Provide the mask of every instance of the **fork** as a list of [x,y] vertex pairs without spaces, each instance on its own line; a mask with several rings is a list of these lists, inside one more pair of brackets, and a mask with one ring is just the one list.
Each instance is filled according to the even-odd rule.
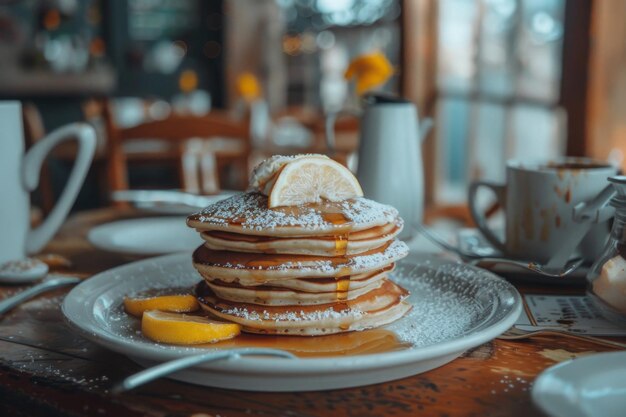
[[626,344],[596,337],[576,334],[564,330],[548,329],[543,328],[539,330],[529,331],[517,328],[513,327],[496,338],[506,340],[520,340],[534,337],[549,336],[555,336],[562,337],[589,342],[614,348],[622,349],[626,349]]
[[30,299],[35,296],[48,291],[65,286],[77,284],[82,280],[77,277],[55,276],[43,281],[37,285],[36,285],[7,298],[0,301],[0,315],[2,315],[25,301]]
[[244,356],[268,356],[291,359],[295,359],[296,356],[286,351],[276,349],[258,348],[246,348],[224,351],[213,351],[184,357],[159,364],[145,369],[126,378],[122,382],[112,387],[112,393],[117,394],[134,389],[141,385],[170,374],[199,364],[223,360],[236,360]]

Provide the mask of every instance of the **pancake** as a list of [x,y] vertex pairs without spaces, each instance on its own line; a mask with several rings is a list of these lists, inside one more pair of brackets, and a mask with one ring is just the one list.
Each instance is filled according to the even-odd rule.
[[384,281],[382,278],[377,280],[371,281],[357,288],[352,287],[349,278],[340,278],[335,280],[334,288],[330,291],[324,291],[310,292],[293,290],[282,287],[264,286],[248,287],[226,284],[220,281],[205,281],[217,297],[230,301],[262,305],[277,306],[285,306],[312,305],[333,303],[339,301],[352,300],[368,292],[381,286]]
[[410,310],[411,306],[404,301],[408,292],[389,280],[385,280],[381,286],[354,299],[338,303],[301,306],[262,306],[223,300],[217,297],[206,283],[202,282],[196,288],[196,294],[202,308],[213,315],[225,320],[240,324],[244,332],[255,333],[309,336],[329,334],[379,327],[397,320]]
[[225,231],[244,235],[282,237],[333,236],[365,230],[395,222],[398,218],[398,213],[395,208],[364,198],[356,198],[337,202],[327,201],[318,203],[269,209],[267,196],[254,192],[239,194],[211,205],[187,218],[187,225],[201,232],[212,231]]
[[[337,287],[337,278],[333,277],[327,278],[312,278],[307,277],[303,278],[298,278],[273,281],[265,287],[277,288],[314,293],[336,291]],[[350,280],[349,289],[358,289],[370,285],[374,282],[382,280],[387,274],[393,270],[393,264],[382,269],[371,272],[343,277]],[[204,277],[206,282],[214,282],[218,285],[223,287],[248,288],[248,286],[244,286],[236,282],[232,282],[228,283],[212,277]],[[263,289],[263,285],[251,287],[256,288]]]
[[397,236],[403,228],[403,221],[397,218],[394,222],[364,230],[335,236],[297,237],[281,237],[253,236],[221,231],[210,231],[202,232],[201,236],[205,241],[205,246],[210,249],[257,253],[271,253],[331,256],[353,255],[365,252],[382,246]]
[[193,253],[193,265],[204,278],[216,278],[226,282],[238,282],[244,285],[254,286],[278,280],[308,277],[338,277],[375,271],[385,267],[408,255],[408,247],[402,241],[394,240],[384,246],[358,255],[347,256],[327,257],[300,255],[262,254],[226,251],[217,251],[201,246]]

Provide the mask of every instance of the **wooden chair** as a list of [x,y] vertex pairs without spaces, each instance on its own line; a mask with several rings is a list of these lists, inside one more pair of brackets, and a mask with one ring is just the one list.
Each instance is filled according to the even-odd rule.
[[226,167],[236,167],[239,177],[237,182],[238,188],[244,188],[247,180],[250,145],[249,128],[247,124],[234,122],[221,115],[192,116],[186,115],[172,115],[163,120],[150,121],[130,128],[118,128],[113,121],[110,102],[104,108],[108,135],[107,152],[108,179],[109,191],[129,189],[127,156],[124,151],[123,144],[144,139],[160,139],[170,142],[179,162],[179,169],[182,187],[187,191],[197,193],[214,193],[219,191],[219,175]]

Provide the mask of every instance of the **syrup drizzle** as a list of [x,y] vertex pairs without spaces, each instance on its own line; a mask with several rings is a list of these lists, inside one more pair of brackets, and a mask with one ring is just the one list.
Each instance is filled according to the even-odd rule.
[[351,272],[351,268],[347,267],[340,268],[339,274],[335,277],[336,283],[336,301],[345,301],[348,297],[348,293],[350,286]]
[[347,234],[343,235],[339,235],[335,236],[335,256],[345,256],[347,252],[347,249],[349,240],[349,236],[350,235]]
[[322,218],[327,222],[332,224],[336,226],[343,226],[348,224],[352,225],[352,221],[347,218],[345,214],[339,211],[326,211],[322,213]]
[[347,299],[350,285],[350,276],[337,277],[335,278],[336,282],[336,297],[337,301],[342,301]]
[[223,349],[244,348],[271,348],[289,351],[299,357],[326,357],[380,353],[403,350],[411,347],[411,343],[401,342],[394,332],[384,329],[374,329],[362,331],[313,337],[301,336],[281,336],[258,334],[242,334],[232,339],[218,342],[213,344],[202,345],[202,347]]

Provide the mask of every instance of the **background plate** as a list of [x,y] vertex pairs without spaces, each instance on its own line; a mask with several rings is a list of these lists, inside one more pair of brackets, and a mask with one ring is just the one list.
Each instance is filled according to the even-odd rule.
[[[412,292],[409,301],[414,307],[406,317],[384,328],[394,331],[402,341],[410,342],[413,346],[403,350],[385,353],[317,358],[288,359],[260,357],[245,357],[206,364],[172,375],[172,378],[203,385],[254,391],[297,391],[320,390],[361,386],[393,380],[424,372],[442,365],[461,355],[464,351],[491,340],[514,324],[522,310],[521,299],[514,287],[502,279],[486,271],[461,264],[429,258],[425,260],[409,257],[399,263],[391,278]],[[144,366],[204,351],[206,348],[184,347],[154,343],[142,337],[139,331],[139,321],[125,314],[121,304],[124,296],[154,288],[191,287],[201,279],[192,266],[190,254],[177,254],[131,263],[99,274],[75,287],[65,299],[62,308],[68,322],[90,340],[128,356]]]
[[532,394],[533,401],[544,411],[553,417],[620,417],[626,415],[626,352],[611,352],[591,355],[564,362],[549,368],[540,374],[533,385]]
[[178,203],[166,201],[161,202],[157,201],[130,201],[135,207],[144,211],[157,214],[168,215],[187,216],[199,211],[204,207],[233,196],[234,195],[240,193],[235,191],[223,191],[216,195],[207,195],[199,196],[198,200],[202,201],[202,207],[195,205],[189,205],[182,203]]
[[194,229],[187,227],[184,217],[149,217],[117,221],[100,225],[90,230],[88,234],[88,241],[96,247],[111,252],[139,256],[159,255],[190,251],[201,245],[203,241],[199,235]]

